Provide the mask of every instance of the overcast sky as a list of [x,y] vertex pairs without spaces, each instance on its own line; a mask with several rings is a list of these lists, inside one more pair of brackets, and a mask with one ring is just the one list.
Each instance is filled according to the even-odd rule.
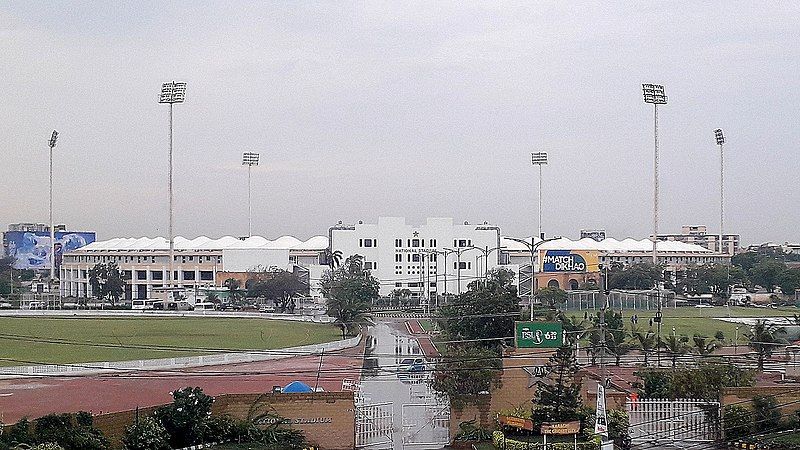
[[575,238],[581,228],[605,228],[612,237],[646,237],[652,230],[653,107],[642,102],[641,82],[664,83],[670,102],[659,109],[661,156],[661,232],[678,232],[682,224],[707,224],[712,232],[718,231],[719,161],[712,130],[722,126],[726,135],[726,230],[741,234],[743,243],[799,241],[800,205],[800,113],[800,2],[522,2],[518,3],[372,2],[94,2],[20,1],[0,4],[0,227],[15,221],[47,221],[47,141],[53,128],[61,132],[55,152],[55,221],[73,229],[96,230],[100,238],[166,235],[168,106],[156,103],[162,81],[187,81],[186,103],[175,106],[176,233],[191,237],[247,234],[247,176],[240,159],[243,151],[261,152],[261,166],[253,170],[253,232],[271,238],[288,233],[303,238],[323,233],[339,220],[373,222],[380,216],[404,216],[413,224],[432,216],[495,223],[507,234],[530,235],[536,227],[537,173],[530,164],[530,151],[548,151],[551,163],[544,168],[544,231]]

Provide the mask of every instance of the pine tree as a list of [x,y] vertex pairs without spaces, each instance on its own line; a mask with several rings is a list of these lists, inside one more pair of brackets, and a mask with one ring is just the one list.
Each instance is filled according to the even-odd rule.
[[534,400],[533,416],[537,422],[558,422],[575,420],[579,419],[578,411],[582,406],[580,395],[581,386],[575,376],[578,369],[574,348],[570,346],[561,346],[550,358],[548,364],[548,373],[546,377],[537,382],[537,389]]

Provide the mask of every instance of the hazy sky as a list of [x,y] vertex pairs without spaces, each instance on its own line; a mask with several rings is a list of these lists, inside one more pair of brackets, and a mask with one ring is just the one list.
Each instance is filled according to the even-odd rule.
[[726,133],[726,229],[741,234],[743,243],[799,241],[800,205],[800,113],[800,2],[539,2],[501,3],[389,2],[95,2],[19,1],[0,4],[0,228],[17,221],[47,221],[47,141],[53,128],[61,132],[55,152],[55,220],[75,229],[97,230],[100,238],[166,234],[168,106],[156,103],[161,82],[175,79],[188,82],[186,102],[175,107],[176,232],[190,237],[247,234],[246,171],[240,164],[242,151],[260,151],[263,164],[253,171],[253,232],[264,236],[324,234],[337,220],[374,222],[378,216],[404,216],[413,224],[429,216],[495,223],[507,234],[529,235],[536,226],[537,171],[530,165],[530,151],[548,151],[551,163],[544,168],[544,230],[575,238],[581,228],[606,228],[611,237],[646,237],[652,229],[653,106],[642,103],[641,82],[664,83],[670,102],[659,110],[661,149],[661,232],[677,232],[682,224],[707,224],[714,233],[718,228],[718,153],[712,131],[721,126]]

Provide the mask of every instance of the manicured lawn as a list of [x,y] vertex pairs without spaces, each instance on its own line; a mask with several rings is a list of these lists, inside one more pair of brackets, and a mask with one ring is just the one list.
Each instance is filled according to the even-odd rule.
[[[115,361],[183,356],[216,353],[223,350],[274,349],[339,340],[340,334],[339,329],[331,325],[302,322],[256,319],[221,318],[29,318],[1,317],[0,322],[0,359],[0,366],[26,365],[32,363],[74,363],[98,361]],[[182,349],[123,348],[121,346],[152,346],[185,347]],[[62,342],[42,342],[62,339]]]
[[434,325],[433,321],[429,320],[419,320],[420,325],[424,331],[429,332],[433,330],[434,329]]
[[[696,334],[711,337],[718,331],[723,331],[727,344],[732,344],[735,338],[737,324],[715,319],[716,318],[724,318],[791,317],[795,314],[800,314],[800,309],[792,307],[786,307],[777,309],[734,307],[729,308],[717,306],[712,308],[699,308],[691,307],[663,308],[662,337],[671,333],[674,326],[676,334],[692,336]],[[636,310],[628,309],[623,312],[627,328],[631,325],[630,319],[635,313],[638,317],[638,328],[648,329],[650,319],[655,317],[655,310]],[[746,341],[743,334],[748,331],[746,325],[739,325],[739,344],[743,346]],[[571,311],[566,314],[582,317],[584,313],[576,311]],[[652,330],[656,330],[655,323]]]

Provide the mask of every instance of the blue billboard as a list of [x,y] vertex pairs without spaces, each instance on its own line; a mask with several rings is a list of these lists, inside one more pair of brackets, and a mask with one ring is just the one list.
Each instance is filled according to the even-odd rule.
[[[3,238],[6,249],[6,255],[15,258],[14,268],[21,270],[29,269],[38,270],[50,270],[49,260],[50,256],[50,237],[49,232],[10,231],[4,233]],[[75,250],[95,241],[96,237],[95,232],[55,232],[55,259],[56,271],[60,268],[63,253]]]

